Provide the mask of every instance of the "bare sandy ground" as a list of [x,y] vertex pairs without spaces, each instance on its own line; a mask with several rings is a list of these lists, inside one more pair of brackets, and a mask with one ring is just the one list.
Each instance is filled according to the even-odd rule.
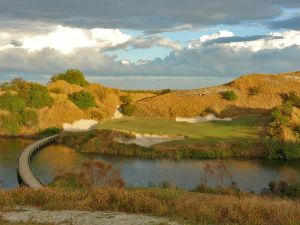
[[196,123],[198,123],[210,121],[229,121],[233,120],[230,118],[226,118],[222,119],[223,118],[218,118],[213,114],[209,114],[203,117],[199,116],[197,117],[188,118],[180,117],[176,117],[176,121],[179,122]]
[[183,140],[184,138],[183,136],[171,137],[172,136],[162,135],[157,135],[145,134],[141,134],[135,133],[135,138],[119,137],[115,137],[114,140],[115,141],[119,143],[130,144],[134,143],[140,146],[149,147],[156,144],[170,141],[175,140]]
[[65,131],[83,131],[93,129],[98,123],[98,121],[94,120],[90,120],[83,119],[76,121],[73,123],[72,124],[66,123],[63,124],[63,127]]
[[35,208],[26,208],[22,207],[17,210],[5,212],[0,212],[0,218],[5,221],[12,223],[32,222],[41,224],[46,223],[64,225],[115,225],[163,225],[179,225],[175,222],[172,222],[168,219],[149,216],[134,214],[129,214],[117,212],[111,212],[97,211],[93,212],[83,211],[43,211],[39,209]]
[[119,105],[114,113],[113,118],[117,118],[117,119],[121,118],[125,117],[124,116],[121,111],[120,107]]

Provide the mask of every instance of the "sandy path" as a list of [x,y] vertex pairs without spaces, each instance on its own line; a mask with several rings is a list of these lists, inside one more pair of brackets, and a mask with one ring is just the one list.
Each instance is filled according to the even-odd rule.
[[43,211],[36,208],[25,208],[21,207],[16,211],[0,212],[0,218],[5,221],[12,222],[10,223],[23,222],[46,223],[50,223],[62,225],[110,225],[114,224],[123,225],[157,225],[161,224],[176,225],[179,223],[171,222],[167,219],[160,218],[149,216],[133,214],[129,214],[117,212],[108,212],[98,211],[94,212],[82,211]]

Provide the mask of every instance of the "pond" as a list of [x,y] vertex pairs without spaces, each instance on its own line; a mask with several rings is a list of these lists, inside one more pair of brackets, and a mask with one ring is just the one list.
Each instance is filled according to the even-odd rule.
[[[204,180],[211,186],[221,185],[226,186],[230,185],[234,180],[243,191],[252,191],[259,193],[261,189],[267,186],[270,181],[279,180],[294,181],[300,179],[300,160],[289,161],[271,160],[239,160],[235,159],[217,160],[185,160],[181,161],[167,160],[150,160],[133,158],[115,157],[109,157],[96,154],[87,154],[79,153],[65,146],[56,145],[47,147],[36,155],[32,163],[32,167],[36,176],[44,183],[51,182],[55,176],[68,172],[77,172],[83,162],[90,160],[102,160],[112,163],[114,167],[119,169],[127,185],[136,186],[142,186],[157,185],[161,182],[166,181],[173,185],[181,188],[190,189],[194,187]],[[20,151],[30,141],[18,140],[0,140],[0,178],[3,180],[5,188],[17,187],[16,167],[17,169],[17,158]]]

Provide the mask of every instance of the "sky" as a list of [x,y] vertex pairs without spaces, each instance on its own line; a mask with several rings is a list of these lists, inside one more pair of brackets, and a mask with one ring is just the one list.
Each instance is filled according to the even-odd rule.
[[188,89],[215,85],[228,82],[243,74],[258,73],[277,73],[300,70],[300,0],[294,0],[184,0],[46,0],[0,0],[0,81],[3,82],[18,77],[44,83],[48,82],[51,75],[70,69],[78,69],[83,71],[90,82],[99,82],[108,86],[126,89]]

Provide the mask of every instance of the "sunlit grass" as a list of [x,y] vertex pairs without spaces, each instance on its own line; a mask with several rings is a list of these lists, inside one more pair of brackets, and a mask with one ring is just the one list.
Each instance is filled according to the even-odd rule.
[[300,220],[300,205],[298,201],[275,198],[262,197],[246,194],[234,195],[224,195],[197,193],[173,189],[142,188],[134,189],[103,188],[95,189],[70,189],[44,188],[39,190],[23,189],[17,189],[5,192],[0,192],[0,205],[4,207],[25,206],[35,206],[47,210],[78,210],[99,211],[104,210],[119,211],[131,213],[140,213],[162,217],[166,217],[180,221],[186,221],[182,224],[209,224],[213,225],[230,224],[242,225],[246,224],[259,225],[287,225],[298,224]]
[[231,121],[213,121],[201,123],[196,123],[192,124],[184,122],[177,122],[173,120],[164,119],[134,118],[130,117],[119,119],[114,119],[105,121],[99,125],[99,129],[113,129],[125,131],[129,131],[139,133],[146,133],[162,135],[180,135],[185,136],[191,139],[195,139],[209,142],[210,141],[228,141],[232,140],[236,141],[240,139],[254,140],[260,138],[266,118],[265,117],[251,116],[244,116],[242,117],[236,118]]

